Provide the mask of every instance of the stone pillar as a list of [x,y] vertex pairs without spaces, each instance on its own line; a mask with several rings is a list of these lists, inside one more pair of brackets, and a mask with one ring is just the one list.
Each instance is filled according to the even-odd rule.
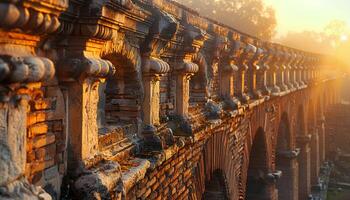
[[238,69],[238,67],[232,63],[229,65],[222,66],[220,80],[220,91],[221,95],[224,99],[230,109],[237,109],[240,105],[240,104],[239,100],[235,98],[234,93],[235,95],[235,84],[236,80],[234,78],[234,74],[237,73]]
[[257,73],[257,83],[258,93],[265,95],[270,95],[270,90],[268,89],[267,82],[268,77],[267,76],[268,67],[263,65]]
[[282,175],[281,171],[276,171],[274,172],[268,173],[264,175],[265,174],[260,174],[252,180],[253,182],[246,184],[257,184],[252,186],[254,190],[255,191],[245,191],[248,192],[246,195],[246,200],[279,200],[278,191],[276,188],[276,184],[281,176]]
[[324,116],[323,116],[319,123],[318,129],[319,139],[319,147],[320,157],[319,155],[320,159],[320,164],[321,164],[325,161],[326,157],[326,147],[324,146],[326,146],[325,142],[326,144],[325,135],[325,120]]
[[[71,173],[79,167],[85,166],[89,161],[92,158],[98,153],[98,122],[97,117],[99,97],[99,89],[101,81],[108,76],[114,74],[114,66],[108,61],[103,60],[99,58],[94,58],[79,57],[75,58],[63,60],[60,64],[59,72],[62,85],[68,92],[68,102],[66,102],[68,110],[68,121],[69,143],[68,148],[70,157],[68,167]],[[78,77],[72,77],[72,75],[76,75]]]
[[250,98],[247,94],[246,91],[247,93],[246,89],[250,90],[249,89],[249,84],[248,82],[250,81],[249,78],[247,71],[249,68],[248,63],[256,51],[256,47],[250,44],[246,44],[244,51],[241,56],[240,58],[238,75],[237,84],[236,96],[238,96],[242,102],[247,103]]
[[279,62],[276,63],[277,73],[277,84],[281,91],[287,91],[288,89],[287,85],[285,84],[285,80],[287,71],[286,60],[286,52],[285,52],[281,49],[279,49],[278,52],[278,56],[280,57]]
[[0,102],[0,128],[0,151],[2,155],[0,158],[0,186],[2,186],[13,183],[22,176],[23,176],[25,171],[26,158],[26,142],[27,106],[28,102],[26,100],[22,100],[16,103],[12,101],[5,104],[4,102]]
[[177,67],[176,86],[176,113],[181,116],[184,117],[188,117],[189,99],[189,81],[193,75],[194,73],[198,72],[198,65],[189,61],[185,61]]
[[277,186],[279,199],[292,200],[299,200],[298,195],[299,176],[299,172],[298,163],[296,159],[300,152],[300,151],[301,150],[297,149],[292,151],[287,151],[277,152],[277,159],[279,159],[275,162],[277,163],[279,168],[277,169],[282,171],[282,175],[281,177],[277,182]]
[[262,97],[261,86],[262,85],[264,84],[264,71],[259,64],[263,57],[264,56],[263,51],[261,48],[257,48],[257,49],[252,59],[251,60],[250,73],[251,71],[250,77],[249,86],[249,92],[252,97],[256,99],[260,99]]
[[315,126],[314,128],[313,126],[311,134],[312,136],[311,141],[310,145],[311,143],[311,182],[312,184],[316,184],[318,179],[319,171],[320,167],[319,158],[320,153],[319,148],[319,141],[318,130]]
[[264,58],[261,60],[260,65],[261,69],[257,78],[258,78],[258,86],[264,95],[270,95],[271,93],[269,86],[271,86],[271,70],[270,65],[273,61],[273,53],[269,47],[267,45],[264,53]]
[[143,120],[144,124],[152,126],[158,126],[160,122],[159,121],[159,115],[160,107],[159,109],[160,101],[160,76],[165,73],[169,72],[170,68],[168,64],[160,59],[151,57],[151,58],[143,58],[143,64],[142,68],[143,72],[143,82],[144,92],[143,107],[142,105],[143,111]]
[[74,156],[72,158],[74,161],[74,166],[68,165],[74,167],[70,169],[72,170],[80,164],[89,158],[93,157],[97,153],[98,145],[98,127],[96,123],[94,123],[97,119],[97,105],[99,98],[98,91],[99,83],[94,81],[90,79],[86,79],[81,83],[72,83],[67,85],[68,95],[68,110],[69,122],[68,127],[69,133],[70,149]]
[[299,135],[301,136],[297,136],[297,145],[300,149],[300,153],[298,157],[299,171],[299,198],[297,199],[307,199],[309,194],[311,193],[311,171],[310,173],[311,167],[311,163],[310,165],[311,157],[310,159],[311,154],[310,150],[309,143],[311,140],[311,135]]

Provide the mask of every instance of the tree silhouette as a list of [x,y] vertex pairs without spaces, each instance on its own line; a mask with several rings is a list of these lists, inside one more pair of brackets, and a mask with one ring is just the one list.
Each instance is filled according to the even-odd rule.
[[264,40],[270,40],[274,36],[276,27],[276,23],[275,10],[271,7],[267,7],[263,2],[263,0],[178,0],[176,1],[187,6],[197,11],[202,15],[206,17],[211,18],[234,28],[238,30],[249,34],[255,36]]

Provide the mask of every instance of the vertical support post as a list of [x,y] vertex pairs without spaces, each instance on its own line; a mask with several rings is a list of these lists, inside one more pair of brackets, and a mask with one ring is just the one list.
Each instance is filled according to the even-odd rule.
[[184,61],[177,69],[176,88],[176,113],[181,116],[183,117],[187,117],[188,116],[189,102],[189,82],[194,73],[198,72],[199,66],[194,63],[188,61]]
[[299,168],[299,199],[307,199],[309,194],[311,193],[311,163],[310,165],[311,157],[309,143],[311,140],[311,135],[301,135],[296,137],[298,146],[300,149],[300,153],[298,158]]
[[69,101],[68,110],[69,122],[68,126],[69,136],[69,150],[72,154],[72,158],[68,160],[71,162],[68,166],[73,172],[78,166],[84,165],[86,160],[93,157],[97,153],[98,145],[98,132],[97,117],[98,107],[97,105],[99,100],[98,89],[100,83],[92,79],[86,79],[80,83],[76,82],[68,83],[66,85],[68,93]]
[[143,103],[143,122],[148,125],[155,125],[155,126],[159,125],[159,119],[160,91],[160,77],[156,74],[144,74],[143,77],[144,96]]

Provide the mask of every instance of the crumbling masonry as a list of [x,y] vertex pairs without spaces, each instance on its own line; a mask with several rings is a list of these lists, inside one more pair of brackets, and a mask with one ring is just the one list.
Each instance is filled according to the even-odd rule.
[[[339,101],[339,86],[341,78],[339,73],[324,73],[326,67],[321,65],[322,55],[305,52],[258,39],[209,19],[201,17],[195,12],[172,1],[161,0],[1,0],[0,8],[0,199],[58,199],[62,197],[76,199],[206,199],[259,200],[266,199],[303,200],[308,198],[312,185],[316,184],[320,166],[325,159],[325,133],[323,113],[327,107]],[[336,72],[336,66],[329,66]]]

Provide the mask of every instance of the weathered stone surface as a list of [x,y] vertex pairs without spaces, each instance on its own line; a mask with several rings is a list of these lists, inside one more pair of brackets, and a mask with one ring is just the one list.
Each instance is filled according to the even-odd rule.
[[[322,123],[317,119],[329,105],[339,101],[339,77],[337,73],[328,73],[320,61],[323,56],[290,48],[260,40],[214,21],[200,16],[196,12],[173,1],[161,0],[134,1],[98,0],[90,1],[70,0],[21,0],[0,2],[0,71],[0,198],[25,199],[71,198],[96,199],[202,199],[204,194],[217,192],[233,200],[252,198],[256,200],[260,198],[275,200],[279,197],[290,200],[305,199],[310,192],[311,182],[316,179],[319,162],[323,161],[325,142]],[[25,179],[31,183],[44,188],[49,195],[29,184]],[[217,181],[214,174],[223,174],[218,184],[208,184]],[[219,185],[225,189],[214,190]],[[68,181],[62,183],[63,175]],[[61,196],[61,185],[64,190]]]
[[26,137],[26,124],[25,120],[26,108],[26,104],[17,107],[10,105],[6,106],[0,109],[1,132],[0,137],[1,159],[0,165],[1,170],[0,179],[0,185],[3,185],[7,183],[10,183],[15,180],[19,177],[23,175],[25,167],[26,159],[25,145]]

